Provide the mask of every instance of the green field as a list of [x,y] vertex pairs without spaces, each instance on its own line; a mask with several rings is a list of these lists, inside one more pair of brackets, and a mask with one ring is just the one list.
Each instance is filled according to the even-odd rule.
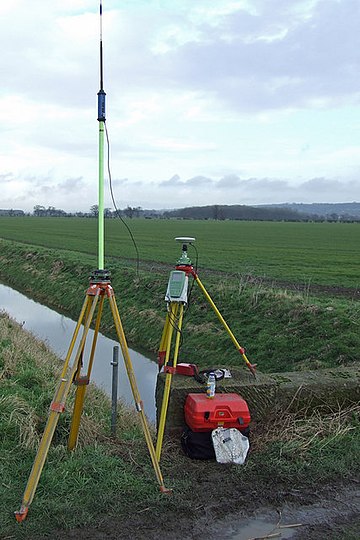
[[[330,285],[340,287],[358,288],[360,283],[359,271],[360,265],[360,225],[355,223],[297,223],[275,222],[210,221],[145,219],[126,220],[137,242],[140,259],[144,261],[158,261],[173,265],[180,254],[180,246],[174,242],[174,236],[194,236],[199,254],[199,268],[209,268],[237,274],[247,274],[279,280],[300,283],[305,286],[312,284]],[[53,248],[93,254],[97,254],[97,220],[76,218],[37,218],[33,217],[17,218],[0,217],[0,237],[11,240]],[[119,219],[105,221],[105,253],[106,257],[136,258],[136,253],[128,232]],[[190,255],[195,263],[195,253],[192,249]]]

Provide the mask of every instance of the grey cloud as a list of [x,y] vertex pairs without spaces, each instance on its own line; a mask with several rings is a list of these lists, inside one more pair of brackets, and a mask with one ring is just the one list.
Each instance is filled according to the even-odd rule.
[[29,174],[24,176],[23,180],[28,184],[33,184],[31,185],[35,188],[37,187],[41,187],[45,184],[43,183],[47,183],[51,184],[52,180],[53,180],[50,174],[45,176],[43,175],[29,175]]
[[54,196],[58,195],[66,195],[70,198],[76,193],[82,190],[86,187],[86,182],[82,176],[72,178],[70,177],[58,182],[55,181],[53,177],[50,174],[46,176],[26,175],[23,179],[26,183],[28,187],[28,191],[27,196],[35,197],[35,196],[43,194],[47,196],[50,194]]
[[0,184],[10,183],[14,181],[15,179],[13,173],[2,173],[4,174],[0,174]]
[[[178,79],[192,87],[206,89],[216,94],[218,98],[230,104],[235,108],[248,110],[309,105],[313,100],[326,99],[336,104],[337,100],[346,99],[358,100],[358,83],[360,34],[357,27],[360,16],[360,4],[354,0],[343,2],[328,0],[321,1],[314,7],[310,18],[298,16],[296,21],[296,10],[302,3],[291,2],[292,10],[288,6],[284,13],[289,17],[286,23],[280,4],[270,1],[265,3],[266,9],[264,15],[250,16],[241,10],[225,19],[223,23],[211,31],[211,40],[189,43],[175,52],[169,53],[169,60],[178,72]],[[270,41],[263,40],[245,41],[249,34],[275,31],[277,26],[288,31],[281,38]],[[231,34],[232,40],[224,39]]]
[[171,187],[175,186],[183,185],[183,183],[180,178],[180,176],[176,174],[168,180],[160,182],[159,185],[159,186],[164,187]]
[[237,187],[240,185],[241,181],[240,177],[234,174],[230,174],[223,177],[218,181],[216,183],[216,187],[219,189],[232,189]]
[[[201,201],[205,204],[214,204],[218,203],[227,204],[250,204],[296,202],[344,202],[360,198],[360,183],[356,180],[342,181],[338,179],[321,177],[313,178],[294,184],[286,179],[276,178],[248,178],[244,179],[232,174],[223,177],[219,180],[203,177],[196,177],[182,181],[178,175],[167,181],[158,183],[159,188],[175,187],[179,188],[196,187],[196,179],[202,179],[206,188],[206,202]],[[202,204],[200,200],[195,204]]]
[[209,178],[202,176],[197,176],[189,179],[184,182],[184,185],[188,187],[203,187],[210,186],[213,184],[213,180]]
[[[17,12],[16,21],[7,21],[4,16],[0,41],[1,49],[7,53],[1,56],[1,72],[7,75],[2,78],[2,89],[8,92],[27,97],[35,102],[45,104],[54,103],[78,109],[93,109],[96,115],[96,95],[99,89],[99,67],[98,28],[97,23],[94,35],[85,40],[81,40],[76,36],[71,41],[71,33],[77,21],[80,29],[91,20],[98,22],[98,14],[94,5],[91,12],[85,13],[77,19],[67,6],[58,14],[55,7],[44,9],[43,1],[36,6],[32,4]],[[136,10],[121,10],[118,3],[112,10],[107,10],[106,16],[108,20],[104,29],[104,76],[105,90],[114,97],[119,88],[123,90],[135,86],[150,86],[156,78],[156,85],[161,77],[158,61],[150,49],[158,28],[173,22],[171,13],[151,6]]]
[[[236,110],[249,111],[276,108],[307,106],[317,100],[326,100],[334,104],[346,100],[359,101],[358,85],[360,36],[357,25],[360,18],[360,3],[356,0],[320,0],[312,5],[299,0],[267,0],[251,2],[256,12],[249,14],[241,8],[227,16],[219,17],[216,24],[202,23],[196,26],[185,9],[181,12],[154,8],[153,4],[140,10],[126,11],[114,11],[108,26],[107,40],[104,45],[106,54],[106,78],[110,94],[115,96],[117,88],[129,89],[143,87],[150,89],[192,88],[210,93]],[[72,51],[70,42],[62,38],[54,19],[47,18],[47,10],[38,13],[33,25],[29,24],[29,14],[23,13],[13,26],[5,24],[0,37],[0,43],[7,52],[2,58],[3,88],[28,96],[32,99],[84,108],[96,107],[98,61],[97,40],[94,35],[94,44],[78,44]],[[172,24],[196,31],[196,40],[175,46],[171,37],[173,47],[165,54],[156,54],[151,49],[158,32]],[[278,35],[278,39],[265,39]]]
[[358,182],[350,181],[344,182],[337,179],[329,179],[322,177],[317,178],[313,178],[301,184],[301,188],[313,193],[319,192],[320,194],[325,192],[326,196],[328,192],[332,192],[339,193],[345,188],[345,189],[351,186],[351,189],[356,189],[356,183],[358,186]]
[[251,178],[242,182],[243,187],[249,188],[260,191],[263,190],[271,189],[272,192],[286,190],[291,189],[290,183],[286,180],[266,178],[259,179],[257,178]]
[[85,184],[84,180],[82,176],[78,176],[80,177],[72,178],[68,178],[61,182],[56,185],[54,189],[67,192],[71,195],[71,190],[75,190],[83,188]]
[[285,189],[289,189],[289,185],[287,181],[283,180],[267,178],[255,178],[241,179],[238,175],[232,174],[223,177],[219,180],[214,183],[214,186],[219,190],[233,190],[240,189],[261,191],[270,189],[273,191],[280,191]]
[[120,179],[113,179],[112,182],[113,186],[123,186],[129,183],[129,179],[127,178],[124,178]]
[[192,177],[186,180],[181,180],[180,176],[176,174],[168,180],[160,182],[158,186],[167,188],[170,187],[181,187],[185,188],[200,187],[205,188],[203,187],[211,186],[215,183],[213,180],[207,177],[203,176],[198,176]]
[[54,190],[53,186],[46,185],[42,185],[39,190],[40,194],[42,194],[46,195],[50,194],[54,192]]
[[[189,206],[189,200],[194,205],[219,204],[245,204],[249,205],[294,202],[346,202],[360,199],[360,182],[355,178],[351,180],[343,181],[337,178],[315,177],[300,181],[295,185],[285,178],[243,178],[234,174],[229,174],[217,179],[200,175],[182,180],[178,174],[166,181],[152,182],[140,182],[123,179],[115,180],[113,185],[126,186],[127,202],[135,206],[139,204],[144,207],[154,206],[155,199],[157,207],[166,207],[165,203],[159,204],[161,197],[167,197],[170,188],[177,189],[176,207]],[[8,203],[5,195],[2,204],[11,207],[27,205],[25,209],[30,210],[36,204],[51,205],[68,210],[87,210],[90,206],[89,201],[94,201],[96,197],[96,188],[81,177],[73,178],[67,178],[60,182],[55,182],[49,177],[33,177],[27,177],[28,184],[26,196],[11,197]],[[141,197],[133,195],[140,186]],[[116,198],[118,194],[115,188],[114,193]],[[140,198],[146,196],[146,202]],[[122,188],[120,195],[124,193]]]

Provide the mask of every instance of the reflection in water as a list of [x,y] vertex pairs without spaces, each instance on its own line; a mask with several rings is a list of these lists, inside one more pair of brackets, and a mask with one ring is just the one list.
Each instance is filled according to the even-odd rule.
[[[24,328],[46,343],[61,359],[65,358],[76,325],[74,321],[30,299],[9,287],[0,284],[0,309],[8,313],[14,319],[22,324]],[[155,386],[158,369],[155,363],[136,351],[130,350],[130,354],[140,394],[143,401],[146,414],[151,422],[155,422]],[[119,344],[99,333],[91,379],[109,394],[111,394],[111,377],[112,371],[111,364],[114,346]],[[133,404],[132,394],[121,353],[120,347],[118,392],[120,399],[129,404]],[[93,334],[91,329],[88,336],[85,358],[88,356]]]
[[300,524],[288,525],[273,524],[266,519],[260,518],[249,519],[247,524],[241,524],[240,530],[238,524],[232,524],[232,531],[235,527],[240,531],[231,536],[231,540],[255,540],[276,538],[289,539],[296,534],[298,525]]

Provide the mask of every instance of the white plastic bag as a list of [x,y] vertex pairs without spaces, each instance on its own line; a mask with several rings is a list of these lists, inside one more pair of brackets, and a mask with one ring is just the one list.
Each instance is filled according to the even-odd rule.
[[238,430],[235,428],[225,428],[219,427],[212,431],[212,439],[217,462],[222,463],[227,463],[244,464],[249,448],[249,439]]

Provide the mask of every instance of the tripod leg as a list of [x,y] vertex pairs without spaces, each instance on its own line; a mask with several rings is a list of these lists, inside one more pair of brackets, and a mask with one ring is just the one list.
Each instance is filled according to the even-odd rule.
[[171,347],[173,332],[175,326],[176,316],[177,316],[178,304],[170,303],[169,310],[167,317],[167,327],[165,347],[164,354],[165,352],[164,359],[164,367],[168,364],[170,357],[171,351]]
[[[166,334],[164,330],[164,355],[165,353],[164,362],[164,367],[168,364],[171,351],[172,336],[173,334],[178,306],[179,305],[171,302],[168,306],[168,311],[166,319]],[[157,433],[156,454],[157,459],[160,460],[161,449],[164,429],[166,417],[166,413],[167,405],[165,405],[165,389],[164,391],[159,421],[159,425]],[[166,381],[168,380],[166,376]]]
[[171,328],[172,328],[170,324],[170,316],[169,312],[167,312],[164,326],[160,343],[159,348],[158,355],[159,371],[160,371],[162,366],[168,362],[165,361],[167,350],[168,350],[169,334]]
[[112,293],[109,297],[109,301],[116,329],[123,356],[128,377],[135,403],[136,409],[140,416],[142,427],[157,480],[161,491],[165,493],[171,492],[164,485],[162,474],[160,468],[155,452],[150,432],[143,408],[134,373],[125,336],[123,329],[114,295]]
[[[172,374],[169,370],[166,374],[164,391],[161,410],[157,439],[156,450],[156,456],[159,462],[160,460],[162,447],[168,406],[171,386],[172,378]],[[170,313],[173,314],[173,325],[177,319],[176,330],[175,347],[173,361],[173,368],[176,368],[180,344],[181,331],[183,318],[183,311],[184,309],[183,304],[177,304],[170,303]],[[178,320],[177,318],[178,306],[180,309]],[[167,348],[170,350],[170,342]],[[170,336],[170,340],[171,342],[171,334]]]
[[77,443],[80,424],[84,401],[87,387],[89,383],[96,347],[101,320],[102,312],[104,301],[104,294],[100,298],[98,311],[96,319],[94,334],[92,342],[91,352],[90,353],[87,374],[84,378],[80,376],[81,366],[79,362],[79,364],[74,383],[77,387],[76,392],[73,413],[68,442],[68,448],[71,452],[76,447]]
[[223,317],[205,288],[200,279],[196,274],[195,276],[195,280],[198,285],[212,308],[220,321],[224,327],[233,343],[238,350],[242,356],[247,366],[255,377],[256,377],[255,369],[256,365],[251,364],[247,357],[245,353],[245,349],[242,347],[240,345],[236,339],[230,328]]
[[[50,411],[46,426],[37,452],[29,478],[24,493],[22,503],[20,510],[15,513],[16,521],[21,522],[26,518],[29,507],[33,499],[40,477],[60,415],[65,410],[65,401],[71,385],[74,376],[78,368],[78,363],[84,346],[86,335],[84,335],[79,346],[73,366],[69,373],[68,368],[70,360],[79,332],[83,318],[89,306],[90,299],[86,298],[83,305],[65,360],[60,380],[50,407]],[[89,327],[91,321],[89,319]]]

